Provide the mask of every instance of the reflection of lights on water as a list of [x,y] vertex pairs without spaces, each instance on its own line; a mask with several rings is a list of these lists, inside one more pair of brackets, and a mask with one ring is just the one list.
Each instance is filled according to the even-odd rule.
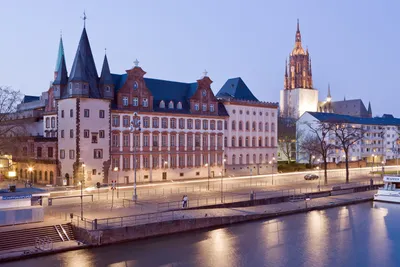
[[95,261],[95,254],[92,253],[91,250],[83,249],[85,250],[78,250],[74,252],[76,253],[67,253],[68,257],[64,259],[64,264],[59,265],[61,266],[72,267],[92,267]]

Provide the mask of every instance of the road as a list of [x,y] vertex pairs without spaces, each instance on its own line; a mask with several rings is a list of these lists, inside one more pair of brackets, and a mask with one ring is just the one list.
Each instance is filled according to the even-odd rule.
[[[309,172],[299,173],[291,173],[257,176],[212,178],[208,184],[208,179],[204,179],[189,181],[175,181],[160,183],[137,185],[138,202],[136,204],[131,201],[133,194],[133,186],[122,186],[113,192],[97,191],[83,193],[93,195],[93,203],[90,197],[84,197],[84,203],[83,207],[85,212],[84,217],[88,216],[94,218],[116,216],[122,216],[125,214],[138,214],[159,211],[161,206],[170,205],[174,205],[178,208],[183,195],[187,195],[192,203],[199,200],[203,203],[220,203],[222,194],[225,202],[232,201],[239,199],[248,198],[251,191],[255,191],[257,195],[266,194],[276,195],[287,194],[291,194],[292,190],[300,190],[309,192],[318,190],[318,186],[320,183],[322,188],[330,188],[335,185],[348,186],[353,186],[363,184],[369,184],[371,177],[376,183],[381,181],[381,177],[375,174],[375,177],[370,174],[371,168],[363,168],[350,171],[350,185],[345,185],[345,170],[331,170],[328,174],[328,186],[323,186],[322,170],[320,176],[321,180],[304,181],[304,175]],[[53,214],[60,213],[71,213],[80,214],[80,190],[72,190],[67,192],[54,192],[51,196],[76,196],[72,198],[53,199],[53,206],[46,208],[46,211]],[[223,189],[221,194],[221,182],[222,181]]]

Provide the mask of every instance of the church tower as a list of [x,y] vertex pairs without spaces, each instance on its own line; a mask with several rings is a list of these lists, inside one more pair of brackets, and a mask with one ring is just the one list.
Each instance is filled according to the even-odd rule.
[[295,38],[295,45],[289,57],[289,61],[286,61],[285,67],[284,84],[284,88],[281,92],[280,103],[280,111],[282,117],[289,117],[297,119],[306,111],[317,111],[318,101],[318,91],[313,88],[312,74],[311,59],[307,48],[305,51],[302,44],[299,20],[297,20],[297,28]]

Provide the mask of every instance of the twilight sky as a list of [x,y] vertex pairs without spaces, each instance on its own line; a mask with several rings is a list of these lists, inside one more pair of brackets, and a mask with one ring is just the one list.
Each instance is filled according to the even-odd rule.
[[304,49],[307,45],[312,59],[314,85],[319,91],[320,101],[326,97],[328,83],[330,83],[333,100],[361,98],[367,106],[370,100],[374,116],[390,113],[400,117],[400,110],[396,109],[399,97],[399,73],[400,15],[400,1],[396,0],[296,0],[203,0],[199,1],[177,0],[144,0],[108,1],[103,0],[33,1],[12,0],[0,2],[0,85],[9,85],[27,94],[37,95],[48,89],[55,67],[60,31],[62,30],[67,67],[70,71],[83,26],[81,18],[84,8],[88,18],[86,27],[99,74],[106,47],[112,73],[122,73],[133,66],[133,61],[137,58],[147,77],[186,82],[195,82],[206,68],[209,76],[214,82],[212,86],[215,94],[227,79],[241,76],[259,100],[279,102],[279,92],[283,86],[284,64],[294,45],[296,21],[299,17]]

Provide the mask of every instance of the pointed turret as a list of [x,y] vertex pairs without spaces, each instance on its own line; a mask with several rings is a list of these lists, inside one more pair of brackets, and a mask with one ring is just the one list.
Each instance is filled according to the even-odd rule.
[[80,39],[78,47],[72,67],[69,79],[69,84],[71,91],[71,95],[80,95],[95,98],[100,98],[100,93],[98,87],[98,76],[90,45],[87,34],[86,28],[84,28]]
[[64,49],[63,45],[62,34],[60,37],[58,53],[57,54],[57,59],[55,67],[54,75],[54,79],[56,79],[58,70],[60,69],[61,62],[63,57],[64,57]]
[[369,101],[368,108],[368,116],[372,118],[372,111],[371,104]]
[[295,39],[295,46],[292,52],[292,55],[304,55],[306,54],[303,48],[302,49],[301,36],[299,22],[299,20],[297,20],[297,29]]
[[104,98],[113,98],[113,89],[114,87],[112,78],[111,74],[107,57],[107,56],[105,53],[102,69],[99,83],[99,87]]
[[53,83],[53,85],[66,85],[68,82],[68,76],[65,59],[64,55],[62,55],[60,59],[60,62],[59,67],[57,70],[57,75]]

